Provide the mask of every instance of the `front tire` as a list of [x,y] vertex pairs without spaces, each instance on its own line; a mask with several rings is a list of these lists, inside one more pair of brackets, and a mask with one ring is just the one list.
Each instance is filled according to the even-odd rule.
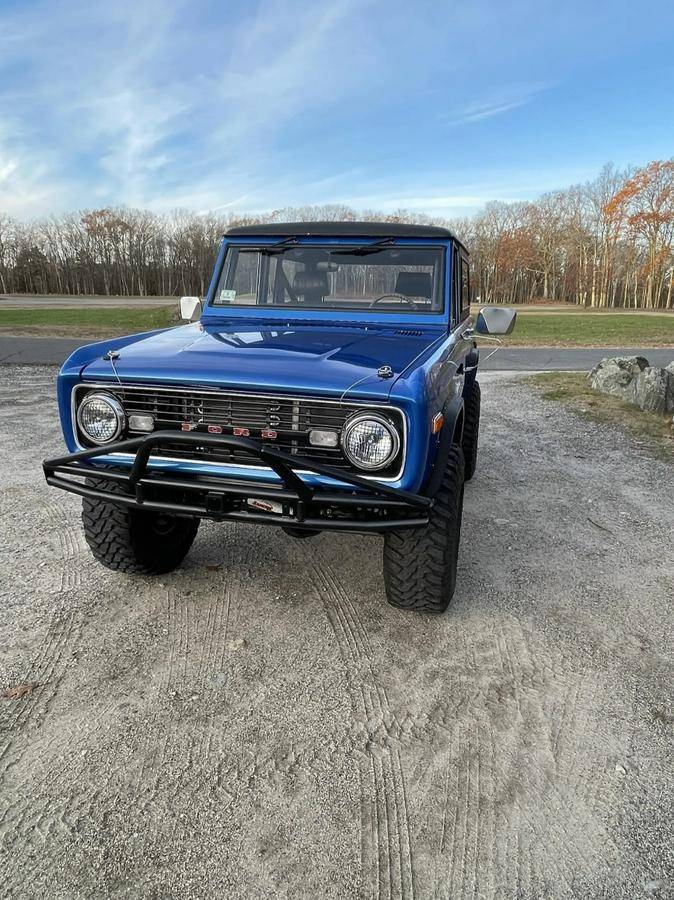
[[[96,559],[109,569],[129,574],[157,575],[168,572],[178,567],[191,547],[199,527],[199,520],[116,505],[94,498],[84,497],[82,507],[82,519],[86,541]],[[111,493],[123,493],[121,486],[98,479],[87,479],[87,485],[103,489]]]
[[468,397],[464,403],[465,416],[462,442],[465,464],[465,481],[471,480],[475,472],[477,462],[481,399],[481,391],[479,383],[475,381]]
[[463,505],[464,461],[462,448],[454,444],[449,451],[445,472],[432,509],[428,527],[385,533],[384,550],[384,575],[387,598],[390,604],[400,609],[436,613],[445,611],[455,591],[458,554]]

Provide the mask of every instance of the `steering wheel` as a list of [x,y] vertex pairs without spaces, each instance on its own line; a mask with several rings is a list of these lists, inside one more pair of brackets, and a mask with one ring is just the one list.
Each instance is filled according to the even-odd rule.
[[382,295],[372,301],[369,308],[372,308],[381,302],[387,299],[392,298],[396,299],[412,308],[416,308],[415,302],[408,296],[398,293],[389,293]]

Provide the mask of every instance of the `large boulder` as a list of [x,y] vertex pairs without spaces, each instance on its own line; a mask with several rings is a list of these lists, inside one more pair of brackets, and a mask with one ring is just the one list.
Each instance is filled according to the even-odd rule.
[[589,373],[588,377],[591,387],[601,392],[615,396],[639,406],[643,410],[662,414],[674,412],[674,361],[666,368],[650,366],[644,357],[621,357],[605,358]]
[[631,385],[635,378],[650,365],[645,357],[635,356],[633,357],[621,357],[603,358],[591,371],[588,376],[591,387],[599,391],[633,402],[630,392]]
[[674,373],[665,368],[648,366],[632,382],[630,386],[631,401],[644,410],[662,414],[674,412]]

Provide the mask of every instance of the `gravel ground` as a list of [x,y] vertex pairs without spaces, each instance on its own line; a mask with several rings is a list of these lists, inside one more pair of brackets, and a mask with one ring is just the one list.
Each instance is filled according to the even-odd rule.
[[53,398],[54,369],[5,368],[0,389],[2,518],[0,633],[0,686],[29,681],[39,685],[23,700],[0,700],[0,894],[4,897],[244,897],[651,898],[674,894],[672,842],[672,606],[674,582],[672,470],[611,429],[587,425],[556,405],[546,404],[511,376],[483,375],[484,421],[478,474],[467,487],[457,595],[443,618],[400,613],[385,604],[379,538],[323,535],[302,543],[273,530],[205,524],[181,570],[157,580],[114,575],[93,563],[80,532],[78,500],[43,484],[39,461],[61,448]]

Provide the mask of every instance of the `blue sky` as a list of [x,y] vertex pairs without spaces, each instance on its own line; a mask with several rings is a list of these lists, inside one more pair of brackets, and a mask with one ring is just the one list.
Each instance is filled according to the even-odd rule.
[[544,191],[591,179],[608,160],[620,166],[674,156],[674,2],[485,0],[454,2],[438,0],[237,0],[174,2],[143,0],[104,2],[0,0],[0,212],[24,218],[95,206],[124,204],[166,211],[170,209],[260,211],[291,205],[345,202],[356,207],[390,211],[402,207],[447,217],[469,214],[491,199],[529,199]]

